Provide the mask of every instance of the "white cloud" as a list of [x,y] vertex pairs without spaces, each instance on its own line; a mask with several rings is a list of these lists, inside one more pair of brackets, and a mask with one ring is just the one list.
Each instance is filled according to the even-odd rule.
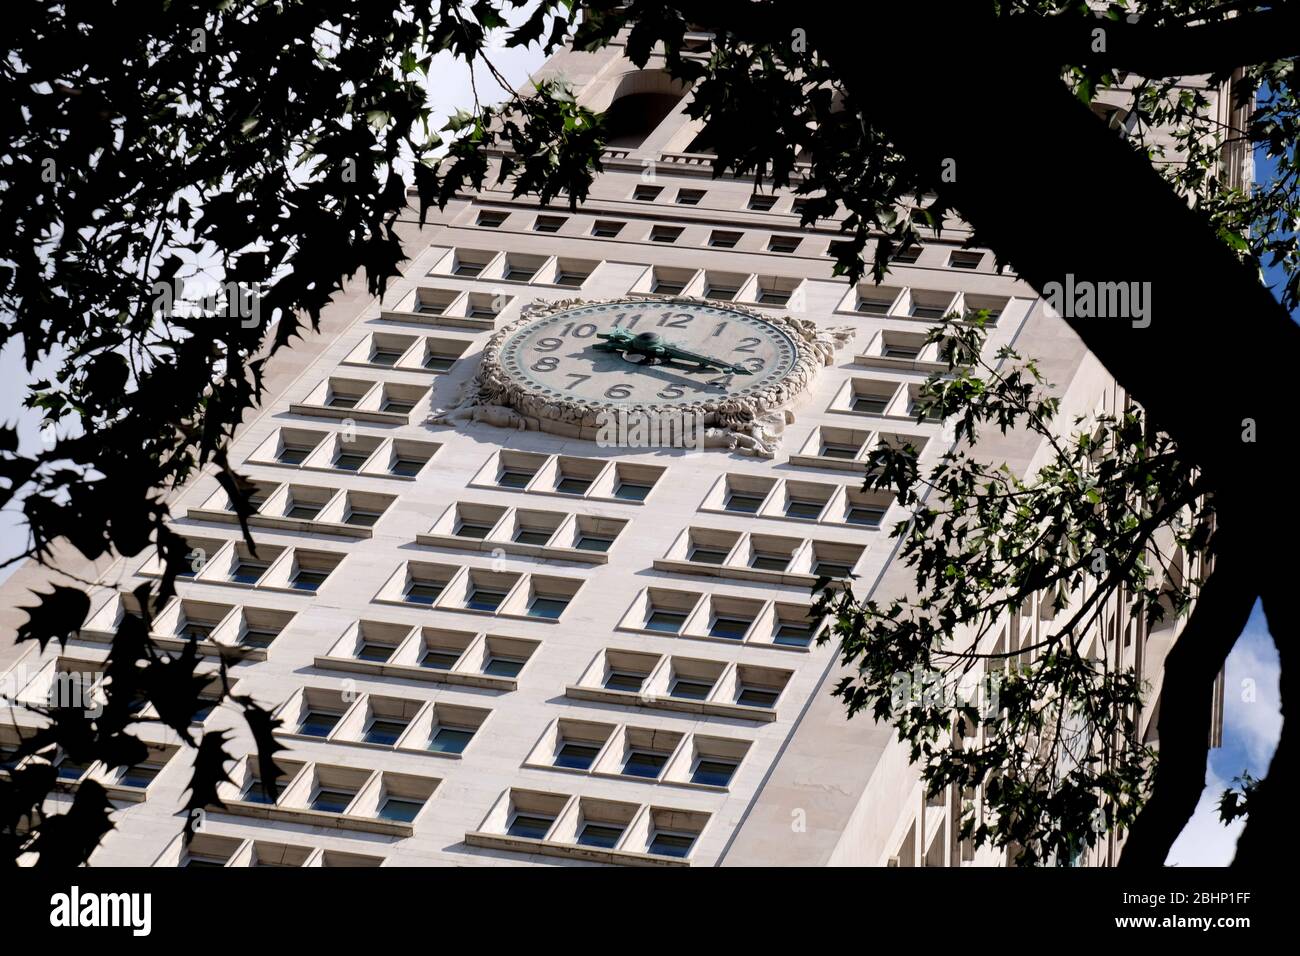
[[1212,771],[1207,772],[1206,785],[1195,812],[1171,849],[1166,864],[1173,866],[1223,867],[1230,863],[1235,851],[1235,844],[1245,824],[1239,819],[1226,826],[1220,822],[1217,809],[1218,798],[1228,783]]

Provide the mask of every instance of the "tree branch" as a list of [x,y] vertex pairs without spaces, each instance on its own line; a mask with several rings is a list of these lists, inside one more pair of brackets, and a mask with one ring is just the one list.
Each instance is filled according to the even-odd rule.
[[1021,15],[1007,19],[1011,32],[1041,59],[1049,59],[1057,65],[1085,65],[1129,71],[1150,78],[1231,72],[1234,68],[1290,58],[1300,54],[1300,5],[1282,2],[1271,9],[1243,13],[1221,20],[1190,25],[1159,25],[1143,20],[1133,22],[1067,14],[1053,16]]
[[1300,724],[1300,705],[1297,701],[1300,685],[1296,673],[1297,664],[1293,641],[1297,632],[1297,619],[1292,584],[1274,580],[1266,585],[1263,602],[1270,633],[1277,648],[1281,664],[1279,683],[1283,723],[1278,745],[1267,772],[1250,796],[1246,827],[1239,839],[1233,862],[1234,867],[1261,866],[1277,862],[1279,847],[1290,846],[1296,837],[1297,822],[1294,810],[1296,745],[1297,728]]
[[1213,704],[1213,685],[1228,654],[1244,628],[1258,594],[1255,571],[1250,562],[1250,550],[1231,528],[1217,534],[1215,569],[1203,587],[1188,622],[1165,660],[1158,724],[1160,747],[1151,795],[1129,831],[1119,863],[1123,867],[1162,867],[1171,847],[1193,813],[1205,783]]

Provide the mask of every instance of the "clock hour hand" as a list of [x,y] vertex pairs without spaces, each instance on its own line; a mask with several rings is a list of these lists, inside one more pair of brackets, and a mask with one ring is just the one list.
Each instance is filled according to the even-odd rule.
[[596,350],[645,356],[648,363],[674,360],[693,363],[702,368],[712,368],[725,373],[752,375],[750,370],[712,357],[688,351],[662,339],[658,333],[646,332],[635,334],[616,326],[608,332],[596,332],[597,338],[605,340],[592,346]]

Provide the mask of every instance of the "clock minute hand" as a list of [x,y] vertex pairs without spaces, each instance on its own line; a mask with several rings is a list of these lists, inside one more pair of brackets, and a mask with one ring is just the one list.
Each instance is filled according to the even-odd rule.
[[596,350],[644,355],[650,362],[660,362],[673,359],[692,362],[704,368],[714,368],[723,372],[746,375],[753,374],[750,370],[715,358],[688,351],[662,339],[658,333],[650,332],[635,334],[616,326],[606,333],[598,332],[596,337],[605,340],[592,346]]
[[665,350],[671,358],[693,362],[703,367],[712,367],[723,372],[744,375],[752,375],[751,370],[712,357],[694,353],[666,343]]

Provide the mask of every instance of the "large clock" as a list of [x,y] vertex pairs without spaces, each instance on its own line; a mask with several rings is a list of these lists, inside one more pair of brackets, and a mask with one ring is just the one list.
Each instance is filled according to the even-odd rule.
[[783,383],[794,370],[799,356],[798,345],[789,332],[765,318],[722,306],[680,301],[627,301],[585,305],[537,318],[512,331],[500,349],[499,361],[507,376],[531,393],[546,399],[600,406],[683,406],[760,392]]
[[[771,433],[774,413],[780,413],[809,385],[817,369],[828,363],[835,348],[848,338],[846,329],[819,330],[815,324],[734,304],[687,298],[649,298],[603,301],[538,302],[527,308],[518,320],[496,331],[485,348],[478,374],[460,405],[432,417],[436,423],[475,420],[593,439],[611,416],[688,417],[724,435]],[[741,442],[752,451],[754,441]]]

